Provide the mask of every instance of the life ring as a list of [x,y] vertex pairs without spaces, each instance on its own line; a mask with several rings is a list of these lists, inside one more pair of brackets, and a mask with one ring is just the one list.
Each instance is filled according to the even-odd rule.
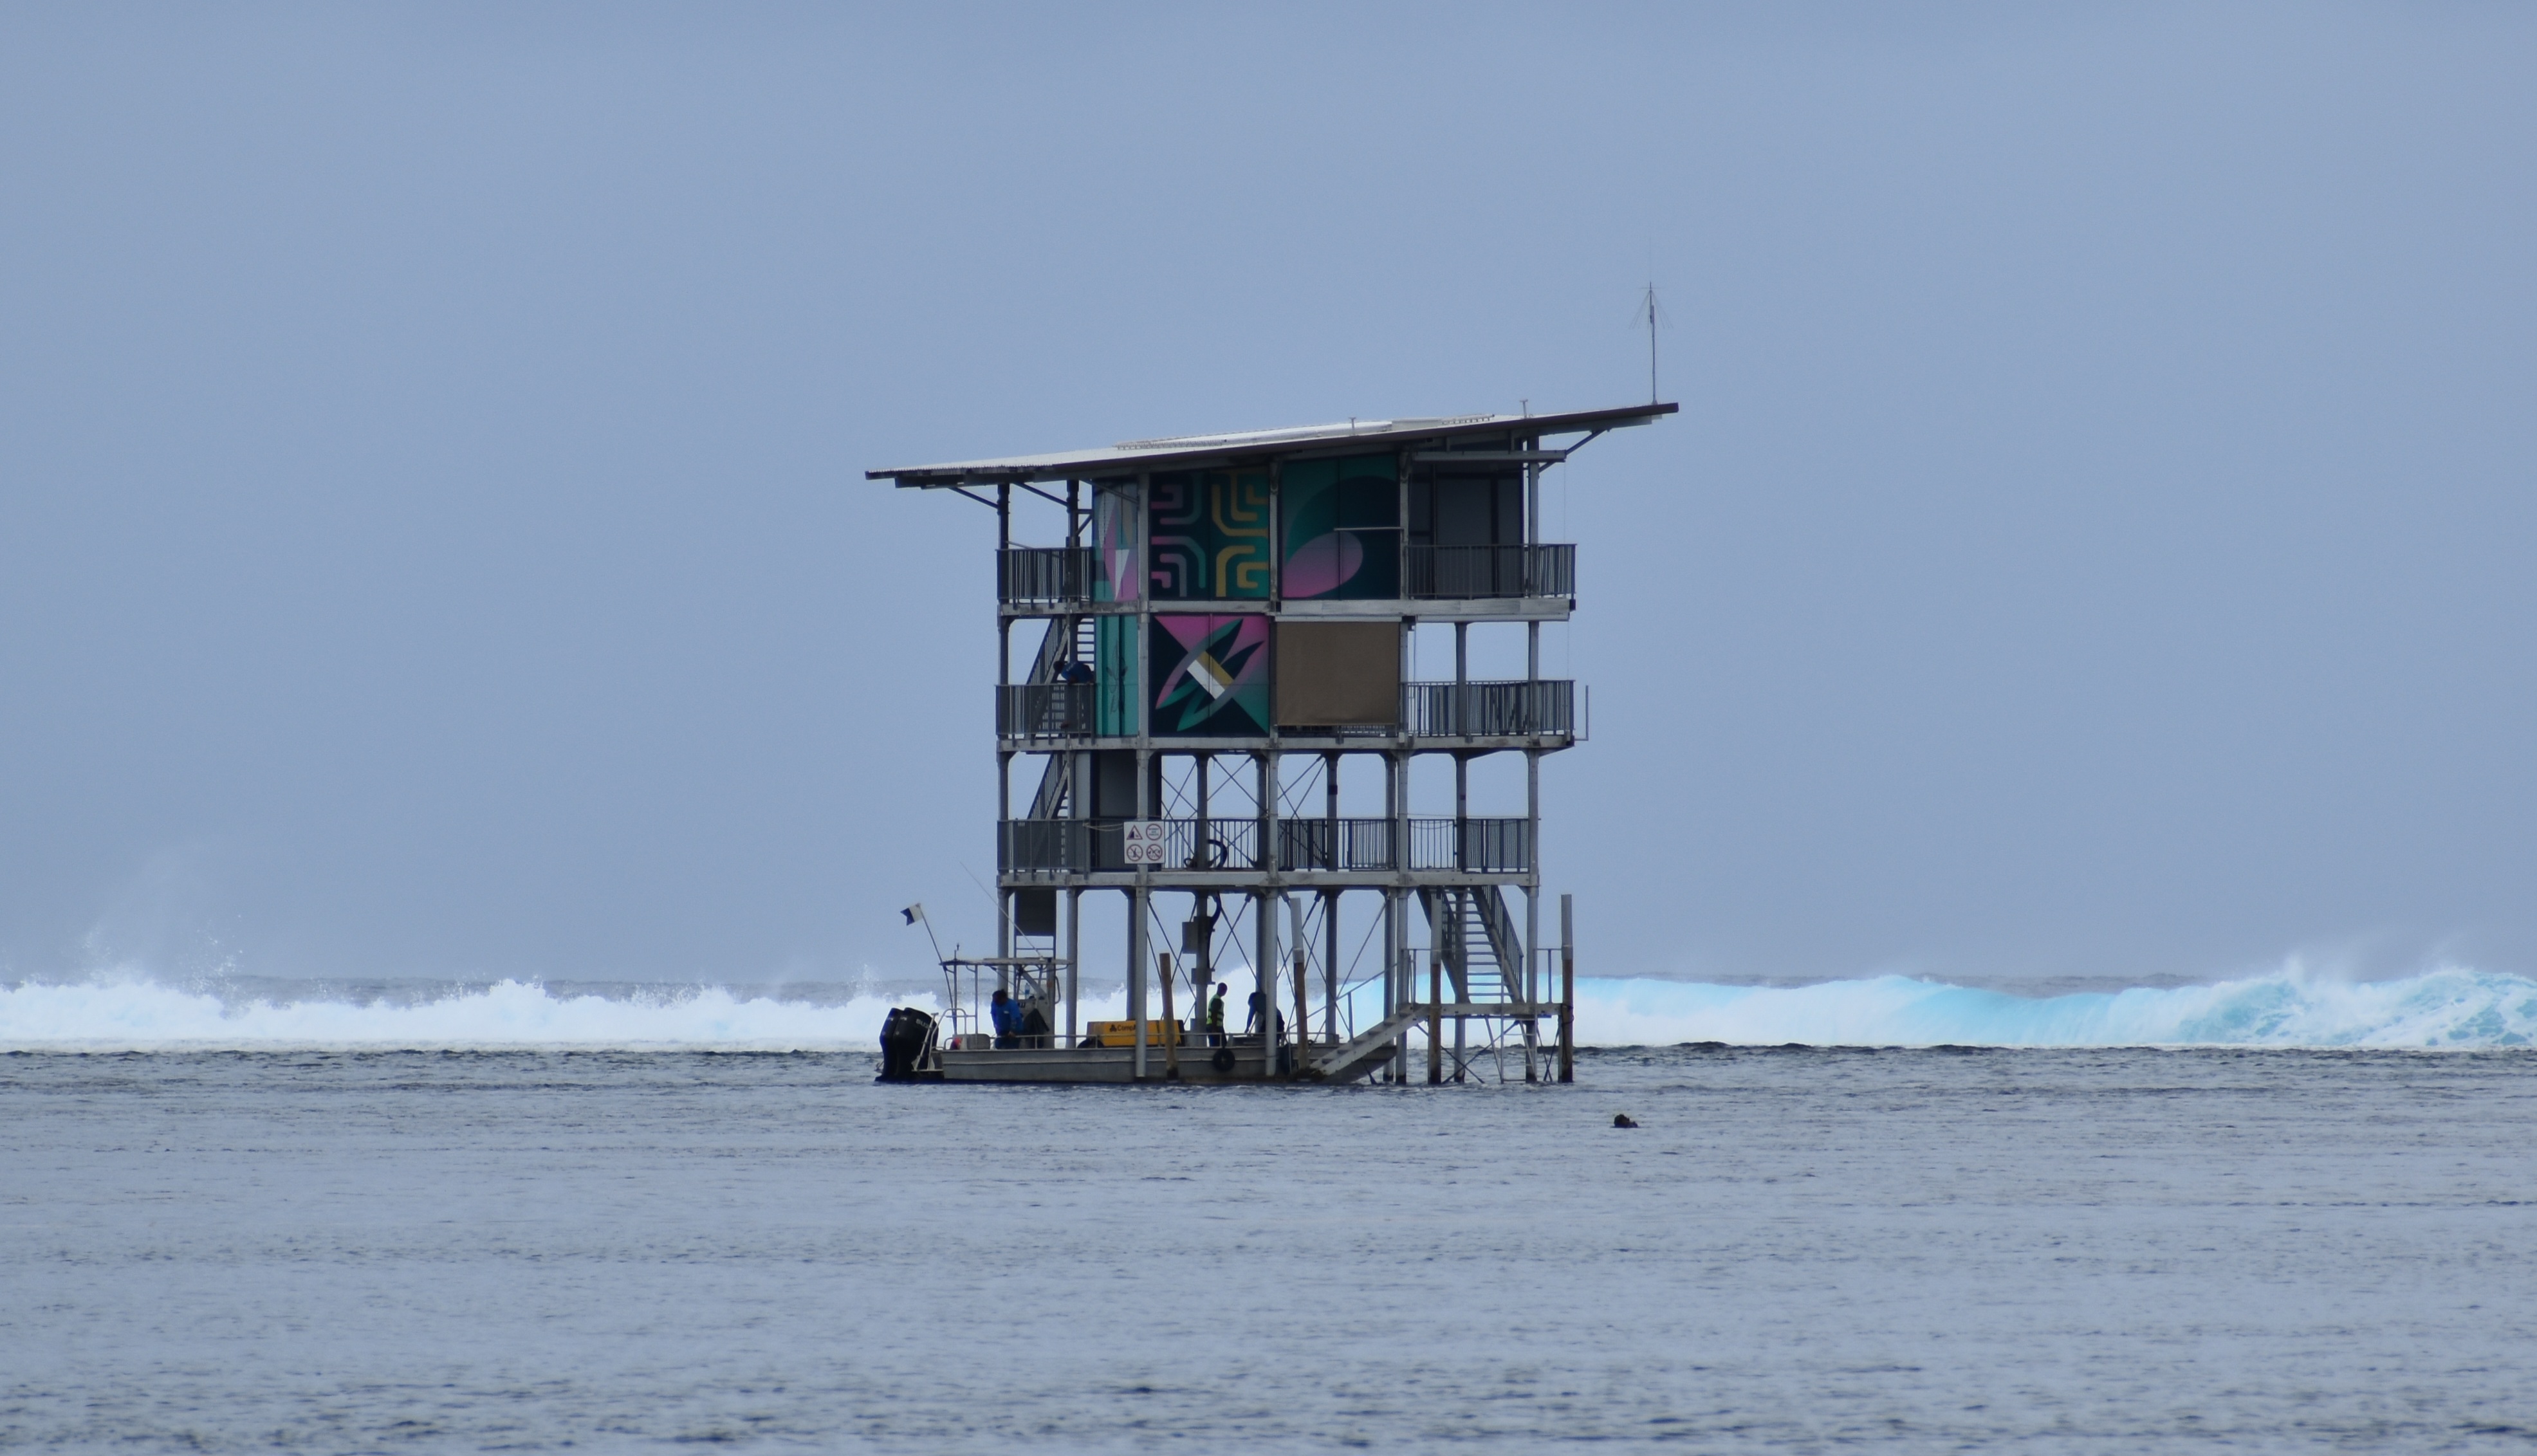
[[1213,1051],[1210,1061],[1213,1070],[1220,1075],[1228,1075],[1235,1069],[1236,1061],[1234,1052],[1228,1047],[1219,1046]]

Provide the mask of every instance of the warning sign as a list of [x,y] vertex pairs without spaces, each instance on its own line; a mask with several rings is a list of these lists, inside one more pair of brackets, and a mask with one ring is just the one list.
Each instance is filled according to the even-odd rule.
[[1165,863],[1165,823],[1161,821],[1127,821],[1123,827],[1126,863],[1131,866],[1159,866]]

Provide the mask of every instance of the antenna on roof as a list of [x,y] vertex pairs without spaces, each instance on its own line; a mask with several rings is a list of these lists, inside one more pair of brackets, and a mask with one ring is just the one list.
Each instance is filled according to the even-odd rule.
[[1649,332],[1649,348],[1651,398],[1651,404],[1659,402],[1658,379],[1658,328],[1661,313],[1656,290],[1651,279],[1645,288],[1643,298],[1632,319],[1633,324],[1644,321]]

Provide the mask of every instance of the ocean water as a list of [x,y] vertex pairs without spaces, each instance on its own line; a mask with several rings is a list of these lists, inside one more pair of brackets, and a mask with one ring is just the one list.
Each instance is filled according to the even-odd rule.
[[1617,982],[1604,1002],[1650,1024],[1771,1037],[1796,1025],[2066,1039],[2132,1028],[2309,1045],[1589,1048],[1575,1086],[1217,1090],[877,1087],[869,1051],[727,1049],[860,1034],[861,998],[704,991],[645,998],[552,987],[342,991],[305,1001],[121,983],[10,991],[0,1076],[0,1448],[408,1451],[727,1445],[906,1451],[1540,1447],[1573,1441],[1728,1451],[2537,1450],[2537,1051],[2493,1043],[2525,1032],[2528,987],[2469,976],[2370,989],[2320,983],[2171,997],[2154,1023],[2123,998],[2018,1006],[1878,981],[1824,988],[1698,988],[1634,1010]]

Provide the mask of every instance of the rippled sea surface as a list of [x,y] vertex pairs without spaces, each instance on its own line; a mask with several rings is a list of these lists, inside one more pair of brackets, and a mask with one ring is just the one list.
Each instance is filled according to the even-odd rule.
[[513,1053],[0,1055],[0,1445],[126,1449],[628,1449],[688,1441],[951,1452],[1026,1442],[1068,1449],[1509,1448],[1581,1440],[1724,1450],[2537,1449],[2537,1053],[1689,1050],[1589,1053],[1575,1088],[1154,1090],[876,1087],[871,1055]]

